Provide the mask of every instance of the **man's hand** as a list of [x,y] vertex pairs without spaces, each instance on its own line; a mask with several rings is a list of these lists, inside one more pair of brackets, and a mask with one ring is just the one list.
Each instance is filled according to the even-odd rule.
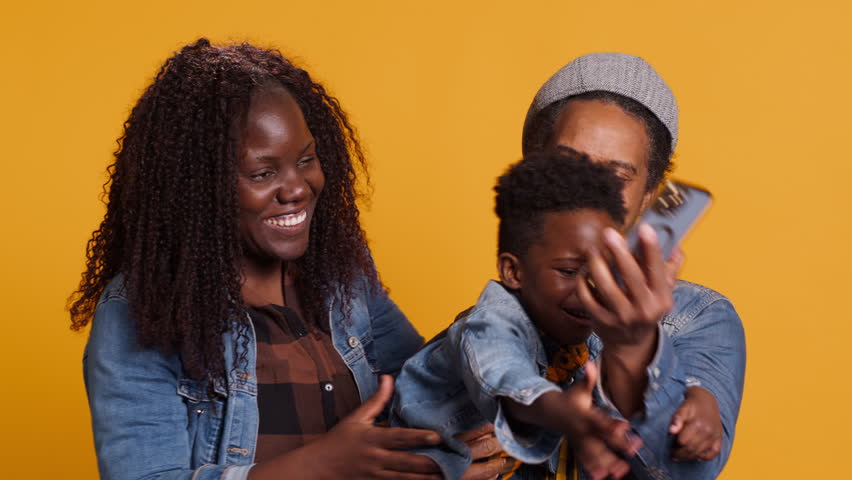
[[520,462],[504,454],[502,448],[495,435],[493,424],[487,424],[482,427],[457,435],[456,438],[466,443],[471,452],[473,463],[463,475],[461,480],[489,480],[512,471]]
[[677,444],[672,455],[673,460],[682,461],[700,460],[709,461],[720,454],[723,438],[723,429],[717,401],[713,395],[701,387],[689,387],[686,392],[685,400],[673,416],[669,432],[677,436]]

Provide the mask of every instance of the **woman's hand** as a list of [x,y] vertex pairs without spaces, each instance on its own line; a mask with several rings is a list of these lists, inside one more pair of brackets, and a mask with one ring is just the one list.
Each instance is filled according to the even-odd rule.
[[327,435],[317,442],[322,444],[322,450],[326,453],[325,458],[318,459],[317,468],[329,472],[328,478],[371,479],[381,478],[411,480],[441,479],[440,470],[430,458],[402,451],[409,448],[428,446],[439,444],[441,440],[438,434],[431,431],[403,428],[388,428],[375,426],[374,422],[392,396],[393,390],[393,378],[383,374],[378,391],[358,408],[336,425]]
[[672,454],[673,460],[682,461],[700,460],[709,461],[720,454],[723,438],[723,429],[717,401],[711,393],[698,386],[687,388],[685,400],[673,416],[669,432],[677,436],[677,445]]
[[487,424],[482,427],[457,435],[456,438],[464,442],[470,450],[473,462],[463,476],[461,480],[487,480],[511,472],[519,462],[513,458],[504,454],[501,446],[494,433],[494,424]]
[[297,450],[252,468],[249,479],[256,480],[291,478],[314,479],[390,479],[413,480],[442,480],[440,469],[430,458],[402,451],[409,448],[437,445],[441,440],[438,434],[431,431],[402,428],[387,428],[374,425],[375,418],[382,412],[393,392],[393,378],[387,375],[383,375],[377,392],[358,408],[341,421],[323,437]]

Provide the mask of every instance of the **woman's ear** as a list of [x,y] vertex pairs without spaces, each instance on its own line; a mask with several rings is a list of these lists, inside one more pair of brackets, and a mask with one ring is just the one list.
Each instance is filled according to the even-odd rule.
[[498,269],[501,281],[507,288],[514,290],[519,290],[521,287],[522,279],[520,259],[512,253],[503,252],[498,255]]

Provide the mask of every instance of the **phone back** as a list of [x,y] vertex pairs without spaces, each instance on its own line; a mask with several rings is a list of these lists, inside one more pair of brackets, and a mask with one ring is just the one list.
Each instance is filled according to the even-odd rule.
[[[705,189],[674,180],[667,180],[652,205],[642,216],[638,223],[646,223],[656,230],[664,259],[669,259],[674,248],[709,207],[712,202],[712,195]],[[641,253],[639,247],[639,240],[636,225],[626,236],[627,243],[634,255],[638,257]]]

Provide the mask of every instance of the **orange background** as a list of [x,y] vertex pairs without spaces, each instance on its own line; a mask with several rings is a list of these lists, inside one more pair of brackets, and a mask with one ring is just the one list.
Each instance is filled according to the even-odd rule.
[[0,191],[3,224],[0,289],[6,328],[0,340],[4,378],[0,446],[4,478],[97,478],[80,361],[86,334],[71,334],[63,302],[80,277],[85,243],[104,211],[98,197],[123,119],[160,64],[176,49],[204,34],[215,41],[244,40],[278,47],[324,82],[340,99],[361,131],[372,165],[375,194],[364,220],[380,270],[394,297],[426,337],[434,334],[474,300],[487,279],[494,275],[496,226],[491,188],[497,175],[520,154],[520,131],[527,106],[540,84],[569,59],[592,51],[621,51],[643,56],[658,68],[677,94],[682,116],[676,175],[709,187],[717,197],[715,207],[684,245],[688,258],[682,277],[717,288],[733,300],[745,323],[749,349],[746,391],[733,456],[722,478],[852,478],[849,355],[852,328],[845,300],[849,290],[852,170],[845,146],[850,135],[852,56],[852,9],[847,2],[692,1],[530,2],[461,1],[405,2],[245,2],[152,0],[144,2],[17,2],[5,5],[0,20],[0,128],[5,186]]

